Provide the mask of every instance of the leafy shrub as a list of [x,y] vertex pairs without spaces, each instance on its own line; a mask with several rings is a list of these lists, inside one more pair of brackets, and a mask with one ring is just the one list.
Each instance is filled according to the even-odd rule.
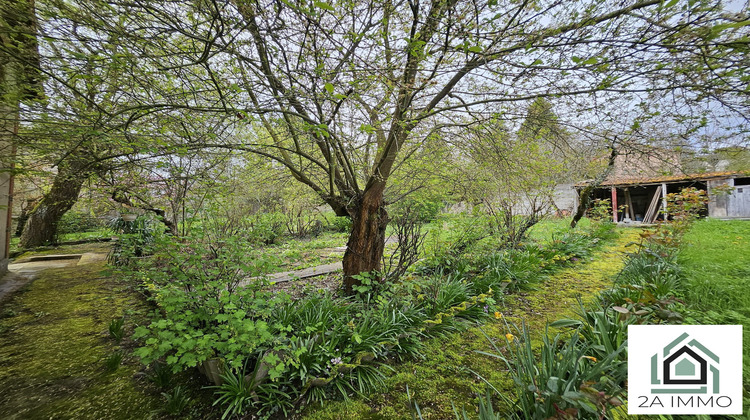
[[407,212],[413,215],[416,219],[422,223],[427,223],[435,220],[445,206],[444,200],[434,197],[425,197],[414,195],[396,203],[391,211],[393,217],[399,217]]
[[110,222],[110,228],[114,231],[120,234],[118,241],[116,241],[108,255],[107,259],[110,264],[116,266],[123,266],[132,262],[134,258],[140,258],[151,254],[158,234],[153,220],[145,216],[140,216],[134,221],[130,222],[124,221],[121,217],[113,218]]
[[164,287],[159,294],[159,304],[167,317],[153,321],[150,325],[136,328],[134,338],[145,338],[145,346],[138,348],[135,352],[146,364],[164,357],[174,371],[196,366],[209,359],[218,357],[228,361],[231,367],[241,363],[247,353],[251,353],[272,340],[273,336],[266,321],[257,317],[248,317],[248,310],[257,299],[267,302],[270,297],[248,292],[244,292],[215,296],[217,291],[214,287],[195,290],[190,295],[174,287]]
[[612,213],[612,204],[610,199],[594,199],[591,203],[591,205],[587,212],[588,217],[593,221],[609,221]]
[[351,231],[352,223],[352,219],[348,217],[342,216],[335,216],[327,220],[328,222],[329,230],[336,232],[347,233]]
[[75,211],[67,211],[61,218],[57,226],[57,235],[64,234],[92,231],[104,227],[104,224],[97,218],[87,213]]
[[144,345],[135,352],[147,363],[163,358],[174,371],[196,366],[209,359],[216,357],[224,358],[232,368],[239,366],[248,354],[263,346],[273,338],[267,319],[275,305],[287,299],[285,295],[275,295],[263,290],[267,283],[255,277],[264,272],[272,262],[248,253],[247,241],[238,235],[214,241],[212,232],[201,231],[182,242],[163,237],[154,256],[132,270],[132,277],[140,279],[145,289],[154,293],[153,299],[160,309],[150,325],[136,328],[134,337],[145,339]]
[[698,217],[705,209],[708,202],[708,198],[705,190],[700,190],[694,187],[683,188],[679,193],[667,194],[666,200],[667,202],[667,213],[672,216],[675,225],[681,229],[686,230],[688,225]]
[[271,213],[259,213],[253,216],[249,220],[249,225],[245,233],[247,240],[252,243],[269,245],[277,243],[279,239],[283,236],[285,227],[285,218],[284,214],[277,212]]

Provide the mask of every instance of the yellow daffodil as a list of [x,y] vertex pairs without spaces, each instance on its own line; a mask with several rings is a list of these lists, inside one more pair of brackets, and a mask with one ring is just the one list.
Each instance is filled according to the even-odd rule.
[[494,315],[496,319],[500,319],[504,317],[503,316],[500,312],[494,312]]
[[515,339],[515,336],[513,334],[509,333],[508,332],[505,336],[508,341],[511,342]]

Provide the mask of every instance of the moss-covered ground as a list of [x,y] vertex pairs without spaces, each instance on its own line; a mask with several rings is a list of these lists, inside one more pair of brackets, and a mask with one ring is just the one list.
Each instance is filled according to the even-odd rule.
[[[633,250],[627,246],[637,240],[640,229],[619,230],[619,236],[594,254],[590,259],[558,271],[536,286],[535,290],[507,295],[505,301],[500,304],[501,318],[482,326],[428,340],[423,353],[423,359],[394,364],[392,368],[382,368],[387,377],[385,387],[380,393],[347,401],[328,402],[322,407],[310,407],[304,414],[305,419],[412,419],[411,404],[417,403],[424,419],[454,419],[454,406],[460,411],[464,407],[472,416],[477,406],[476,394],[485,392],[486,381],[511,400],[513,399],[512,383],[502,362],[479,352],[494,352],[487,336],[499,343],[504,343],[508,322],[518,325],[526,322],[533,340],[540,342],[546,322],[573,316],[578,307],[577,296],[586,300],[611,285],[613,278],[622,268],[626,251]],[[509,405],[495,398],[494,402],[500,412],[507,411]]]
[[[138,296],[110,280],[105,274],[103,262],[86,265],[44,270],[36,280],[4,301],[0,309],[0,411],[1,419],[141,419],[153,417],[162,403],[160,392],[138,372],[141,366],[131,355],[132,344],[126,339],[119,344],[109,336],[108,327],[112,319],[124,317],[126,338],[131,333],[134,323],[147,309]],[[105,370],[105,359],[120,350],[124,355],[122,363],[113,373]],[[57,249],[57,253],[80,253],[82,249]]]

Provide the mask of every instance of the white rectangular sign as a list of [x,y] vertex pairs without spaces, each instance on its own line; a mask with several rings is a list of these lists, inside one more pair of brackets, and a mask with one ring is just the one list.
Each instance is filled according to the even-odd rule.
[[742,414],[742,325],[631,325],[628,329],[628,414]]

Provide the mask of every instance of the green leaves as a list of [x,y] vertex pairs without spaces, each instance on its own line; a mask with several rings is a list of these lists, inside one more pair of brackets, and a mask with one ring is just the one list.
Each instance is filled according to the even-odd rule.
[[328,3],[324,1],[315,1],[314,4],[314,6],[321,9],[330,11],[334,11],[335,9]]
[[589,65],[593,65],[598,63],[599,61],[598,57],[592,57],[585,60],[583,58],[576,56],[572,56],[571,59],[575,64]]
[[359,129],[360,131],[368,134],[372,134],[375,133],[375,129],[372,125],[366,124],[362,124]]

